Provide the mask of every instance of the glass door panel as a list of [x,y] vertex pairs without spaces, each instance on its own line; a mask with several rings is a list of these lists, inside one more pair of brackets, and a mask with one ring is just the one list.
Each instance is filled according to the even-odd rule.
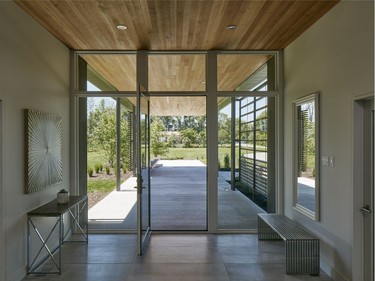
[[206,112],[206,96],[151,96],[150,98],[152,167],[151,174],[152,192],[151,197],[152,229],[156,231],[207,231],[207,191]]
[[137,189],[138,217],[137,223],[138,225],[138,254],[142,255],[148,240],[151,233],[150,228],[150,154],[150,128],[149,105],[149,97],[144,89],[140,84],[137,99],[137,172]]

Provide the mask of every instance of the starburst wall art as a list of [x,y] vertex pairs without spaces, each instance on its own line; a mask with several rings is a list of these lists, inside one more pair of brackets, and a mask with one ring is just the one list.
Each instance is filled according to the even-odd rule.
[[25,193],[32,193],[43,189],[58,183],[62,182],[62,156],[61,152],[62,142],[62,118],[59,116],[30,109],[25,109],[25,146],[26,150],[25,157]]

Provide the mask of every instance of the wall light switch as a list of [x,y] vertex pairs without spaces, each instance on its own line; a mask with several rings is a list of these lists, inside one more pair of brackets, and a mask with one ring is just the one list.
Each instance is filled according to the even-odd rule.
[[335,158],[336,157],[333,156],[329,157],[329,165],[330,167],[334,167],[335,165]]
[[322,166],[327,166],[328,168],[329,164],[330,160],[329,162],[329,156],[322,156],[322,160],[321,158],[322,164],[321,162]]

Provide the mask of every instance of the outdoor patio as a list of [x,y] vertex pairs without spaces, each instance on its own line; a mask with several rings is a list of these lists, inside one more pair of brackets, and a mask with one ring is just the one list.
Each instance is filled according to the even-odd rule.
[[[151,174],[151,229],[156,230],[207,230],[206,170],[206,166],[200,160],[161,160],[153,168]],[[136,177],[131,177],[121,185],[121,191],[114,191],[89,210],[89,229],[132,230],[136,229],[136,201],[137,197],[136,188]],[[231,190],[230,185],[227,181],[230,176],[228,172],[218,172],[218,219],[219,229],[257,229],[257,213],[264,211],[240,192]]]

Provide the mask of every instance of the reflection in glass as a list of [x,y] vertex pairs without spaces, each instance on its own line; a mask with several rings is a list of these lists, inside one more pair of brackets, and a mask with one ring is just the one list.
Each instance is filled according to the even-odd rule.
[[295,166],[295,173],[296,177],[295,182],[296,187],[295,202],[296,208],[311,217],[317,219],[318,215],[318,198],[319,194],[318,177],[318,168],[317,164],[319,153],[317,139],[318,141],[318,132],[317,127],[318,121],[317,116],[317,94],[315,94],[295,103],[295,147],[296,151]]
[[315,116],[314,101],[309,101],[297,107],[298,123],[298,179],[297,198],[297,202],[315,213]]

